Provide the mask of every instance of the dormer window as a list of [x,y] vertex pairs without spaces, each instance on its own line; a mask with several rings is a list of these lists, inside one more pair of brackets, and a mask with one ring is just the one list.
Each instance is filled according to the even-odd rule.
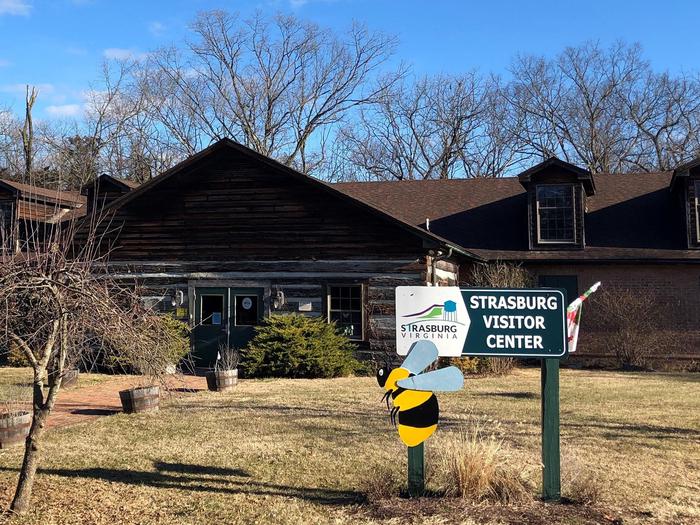
[[562,250],[583,249],[585,245],[585,221],[586,199],[595,194],[595,185],[593,175],[586,170],[555,158],[550,158],[518,175],[520,182],[527,191],[528,242],[530,250]]
[[538,243],[576,243],[575,226],[575,201],[573,184],[548,184],[536,186],[537,224],[537,237]]

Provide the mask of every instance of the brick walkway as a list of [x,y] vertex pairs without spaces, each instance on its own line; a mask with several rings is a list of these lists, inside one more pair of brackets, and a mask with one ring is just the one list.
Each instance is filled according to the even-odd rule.
[[[81,388],[67,388],[59,393],[58,400],[47,423],[47,428],[60,428],[116,413],[122,411],[119,395],[119,391],[133,387],[135,380],[131,377],[122,377],[117,376],[94,385]],[[174,391],[182,395],[188,390],[199,390],[206,389],[206,380],[202,377],[177,375],[169,380],[169,384]]]

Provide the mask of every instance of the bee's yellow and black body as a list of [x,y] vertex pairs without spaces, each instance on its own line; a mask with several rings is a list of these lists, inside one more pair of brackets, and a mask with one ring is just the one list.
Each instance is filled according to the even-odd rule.
[[427,341],[419,341],[413,344],[401,366],[390,371],[386,366],[377,371],[377,381],[386,391],[384,398],[389,409],[389,397],[392,401],[391,420],[397,427],[402,441],[409,447],[414,447],[420,444],[433,434],[437,428],[439,413],[439,406],[434,391],[454,392],[462,389],[464,378],[459,369],[453,366],[422,373],[429,366],[437,360],[439,353],[434,343]]
[[396,368],[387,373],[386,369],[381,369],[377,376],[379,382],[387,391],[385,395],[388,405],[388,397],[392,399],[393,409],[391,413],[392,420],[398,429],[399,435],[403,442],[410,447],[416,446],[424,441],[434,433],[437,428],[439,413],[439,408],[437,399],[433,392],[412,390],[399,387],[395,382],[415,375],[403,368]]

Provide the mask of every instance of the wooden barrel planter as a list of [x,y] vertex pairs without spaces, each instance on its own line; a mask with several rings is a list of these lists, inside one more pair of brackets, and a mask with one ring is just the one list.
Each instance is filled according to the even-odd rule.
[[206,373],[207,386],[210,391],[224,392],[232,390],[237,385],[238,373],[237,368],[233,370],[225,370],[211,371]]
[[[76,368],[72,369],[68,369],[64,370],[63,375],[63,379],[61,385],[63,387],[69,387],[74,386],[77,382],[79,374],[79,369]],[[53,379],[57,373],[53,371],[49,373],[49,379]]]
[[119,393],[124,413],[139,413],[159,410],[159,386],[146,387],[136,388],[120,391]]
[[0,413],[0,449],[4,449],[11,446],[24,443],[31,427],[32,418],[32,414],[27,412]]

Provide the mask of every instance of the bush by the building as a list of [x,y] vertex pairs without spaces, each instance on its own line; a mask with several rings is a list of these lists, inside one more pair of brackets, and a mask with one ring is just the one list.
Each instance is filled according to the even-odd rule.
[[333,325],[320,318],[309,318],[298,315],[278,315],[269,317],[264,324],[256,329],[256,334],[247,347],[241,351],[240,369],[246,377],[322,378],[328,378],[345,376],[364,371],[364,365],[354,357],[355,345]]

